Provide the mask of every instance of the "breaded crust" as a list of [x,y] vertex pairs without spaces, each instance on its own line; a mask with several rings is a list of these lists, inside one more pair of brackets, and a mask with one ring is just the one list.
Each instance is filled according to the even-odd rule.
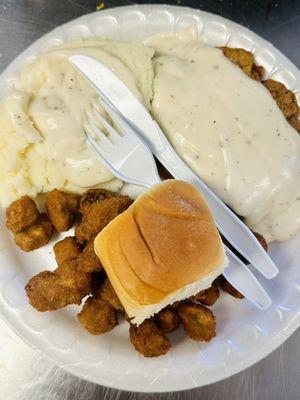
[[83,208],[82,220],[79,226],[75,229],[75,233],[76,237],[80,243],[84,243],[90,240],[97,234],[112,220],[125,210],[131,205],[133,201],[130,197],[121,195],[117,195],[110,197],[105,197],[103,200],[94,202],[90,204],[85,204]]
[[6,227],[14,233],[18,233],[28,228],[34,224],[37,220],[39,216],[39,212],[34,201],[28,196],[24,196],[10,204],[6,211]]
[[24,251],[29,252],[37,249],[45,245],[50,241],[53,231],[53,227],[50,220],[46,214],[40,214],[38,218],[33,225],[19,233],[15,234],[15,244],[19,247]]
[[194,296],[193,296],[189,299],[192,301],[197,301],[207,306],[211,306],[216,302],[220,295],[219,290],[216,284],[217,283],[213,283],[211,287],[207,289],[200,292]]
[[180,326],[181,322],[181,321],[176,310],[171,308],[166,308],[161,311],[155,316],[155,320],[158,326],[159,326],[163,333],[169,333],[175,330]]
[[118,324],[116,311],[109,303],[99,298],[93,297],[89,297],[86,301],[81,311],[77,316],[79,321],[91,334],[96,335],[100,335],[105,333],[111,330]]
[[182,321],[185,330],[189,337],[194,340],[199,341],[209,341],[216,336],[216,325],[215,318],[211,310],[202,305],[190,303],[183,303],[179,305],[178,310],[179,316]]
[[56,261],[58,265],[63,265],[66,261],[74,259],[78,257],[81,253],[81,248],[75,237],[67,237],[62,240],[56,243],[53,247],[54,252]]
[[171,346],[171,342],[169,340],[161,330],[154,322],[153,320],[147,319],[139,326],[131,324],[129,330],[130,338],[131,342],[137,351],[146,357],[155,357],[166,354],[169,350]]
[[73,194],[64,192],[57,189],[55,189],[46,194],[46,206],[47,212],[52,223],[58,232],[61,232],[69,230],[72,227],[75,217],[79,210],[79,206],[80,196]]

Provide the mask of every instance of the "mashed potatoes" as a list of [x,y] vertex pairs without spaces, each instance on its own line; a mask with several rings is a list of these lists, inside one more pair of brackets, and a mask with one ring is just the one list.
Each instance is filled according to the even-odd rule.
[[57,188],[79,193],[90,187],[105,187],[116,191],[121,188],[122,182],[116,179],[102,164],[94,152],[87,146],[83,127],[87,112],[97,97],[93,89],[68,62],[68,55],[75,53],[86,54],[100,61],[111,68],[144,103],[148,108],[152,94],[153,69],[151,60],[154,50],[141,44],[109,42],[105,40],[93,39],[66,44],[41,56],[24,70],[14,88],[8,95],[0,109],[0,201],[4,207],[17,198],[25,194],[33,196]]

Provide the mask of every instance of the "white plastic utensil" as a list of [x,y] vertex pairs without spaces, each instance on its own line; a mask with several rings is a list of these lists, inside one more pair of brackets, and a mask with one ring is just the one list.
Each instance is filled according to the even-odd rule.
[[122,130],[131,130],[145,140],[153,153],[166,168],[175,178],[184,180],[192,184],[201,191],[210,207],[218,228],[223,235],[241,255],[242,255],[261,273],[268,279],[275,277],[278,273],[278,269],[268,254],[264,250],[252,232],[216,195],[185,163],[178,155],[172,147],[159,127],[142,104],[116,75],[104,65],[90,57],[82,55],[73,55],[68,58],[72,64],[87,78],[100,94],[104,104],[114,111],[114,121],[120,126]]
[[[84,125],[88,141],[100,156],[102,161],[111,172],[117,177],[123,181],[148,188],[160,181],[155,161],[152,153],[147,145],[137,136],[128,131],[122,130],[122,136],[108,123],[98,110],[95,105],[92,110],[94,117],[88,119]],[[105,128],[109,134],[108,137],[102,132],[95,122],[96,118]],[[103,106],[113,119],[115,115],[114,110],[102,103]]]
[[[130,130],[126,129],[122,129],[121,134],[117,132],[115,128],[108,123],[95,106],[93,109],[93,113],[85,124],[85,129],[88,141],[98,154],[103,162],[114,175],[124,181],[142,186],[148,188],[161,181],[157,171],[155,160],[149,148],[140,137]],[[249,269],[230,249],[225,246],[227,255],[229,260],[229,266],[224,270],[223,274],[229,282],[249,300],[259,308],[263,310],[267,309],[272,303],[270,298],[266,292]],[[104,102],[102,102],[103,107],[114,121],[116,113],[112,107]],[[108,133],[108,136],[97,126],[102,124]],[[97,118],[99,122],[97,125]]]

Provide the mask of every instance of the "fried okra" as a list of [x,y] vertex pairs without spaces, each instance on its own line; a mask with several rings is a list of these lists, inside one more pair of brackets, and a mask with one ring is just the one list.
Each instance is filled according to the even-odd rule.
[[158,326],[159,326],[163,333],[169,333],[175,330],[180,326],[181,322],[181,321],[176,310],[174,309],[169,308],[165,308],[156,315],[155,316],[155,320]]
[[84,272],[80,270],[78,263],[78,259],[74,259],[67,261],[56,269],[55,272],[60,275],[62,279],[69,287],[73,287],[82,291],[86,295],[91,293],[92,286],[91,285],[91,279],[92,281],[91,275]]
[[209,341],[216,336],[216,327],[215,318],[211,310],[202,305],[191,303],[183,303],[179,305],[178,310],[179,316],[182,321],[185,330],[189,337],[197,341]]
[[66,262],[54,271],[44,271],[31,278],[25,288],[30,304],[37,310],[43,312],[56,310],[70,304],[80,304],[82,299],[87,295],[91,293],[91,276],[80,272],[77,267],[76,261],[72,260]]
[[190,300],[194,301],[198,301],[203,304],[207,306],[211,306],[216,302],[220,295],[219,290],[216,284],[214,282],[211,287],[207,289],[202,291],[195,295],[190,298]]
[[94,250],[94,239],[92,238],[87,244],[82,253],[79,255],[78,260],[78,265],[81,271],[88,273],[96,272],[101,270],[102,266],[100,261]]
[[225,278],[226,277],[220,276],[217,281],[222,290],[223,290],[232,296],[239,299],[243,299],[244,297],[241,293],[230,284]]
[[130,325],[129,333],[131,342],[137,351],[146,357],[155,357],[166,354],[169,350],[171,346],[171,342],[158,326],[157,326],[153,320],[149,319],[138,326],[133,324]]
[[82,213],[82,221],[80,225],[75,229],[75,234],[79,242],[82,243],[89,241],[91,239],[97,234],[112,220],[124,211],[131,205],[132,201],[131,197],[120,195],[115,195],[110,197],[106,197],[102,200],[91,203],[90,204],[86,203],[81,207]]
[[58,265],[62,265],[63,264],[67,261],[72,260],[76,258],[80,255],[81,251],[81,250],[80,246],[75,237],[67,237],[62,240],[56,243],[53,248],[55,256],[56,261]]
[[34,224],[28,228],[19,233],[15,234],[15,241],[16,245],[20,247],[24,251],[29,252],[33,250],[37,249],[47,244],[51,238],[53,231],[53,227],[49,219],[46,214],[40,214],[40,215]]
[[263,67],[257,66],[255,65],[254,60],[253,54],[250,52],[240,48],[220,47],[224,55],[231,61],[240,67],[245,74],[254,79],[260,81],[262,78],[264,70]]
[[105,333],[111,330],[118,324],[116,312],[112,305],[98,297],[90,297],[85,302],[81,312],[77,316],[80,322],[91,334],[96,335],[100,335]]
[[97,202],[100,202],[107,198],[112,197],[113,197],[113,193],[107,190],[103,189],[89,189],[81,197],[79,209],[80,213],[84,213],[85,207]]
[[40,214],[38,210],[34,201],[28,196],[24,196],[10,204],[6,211],[6,225],[9,230],[16,234],[32,226],[37,220]]
[[55,189],[47,193],[46,200],[46,206],[47,212],[51,221],[58,232],[61,232],[69,230],[72,227],[75,217],[79,210],[79,205],[80,197],[74,194],[66,193],[57,189]]
[[117,295],[108,278],[106,278],[103,285],[101,287],[99,291],[101,298],[109,303],[117,310],[124,311],[124,308],[121,303]]

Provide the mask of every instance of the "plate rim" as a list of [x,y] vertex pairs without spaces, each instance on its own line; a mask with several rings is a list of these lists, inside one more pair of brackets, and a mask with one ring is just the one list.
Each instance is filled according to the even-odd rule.
[[[235,366],[231,367],[230,371],[226,369],[216,379],[213,375],[202,384],[197,381],[195,386],[189,385],[184,385],[179,389],[171,389],[171,383],[166,384],[164,388],[157,388],[151,386],[149,391],[147,390],[143,391],[137,390],[132,387],[132,383],[126,387],[124,383],[119,385],[117,381],[111,385],[96,379],[96,376],[82,376],[78,370],[71,364],[60,365],[58,361],[51,354],[51,349],[42,349],[34,345],[28,337],[28,332],[19,332],[14,324],[6,314],[5,310],[0,311],[0,316],[9,328],[13,330],[25,343],[59,367],[81,379],[85,379],[98,384],[114,389],[142,393],[174,392],[191,389],[208,385],[230,377],[246,369],[255,364],[264,358],[286,341],[296,330],[300,325],[300,310],[295,313],[294,317],[287,322],[282,330],[278,331],[271,339],[265,347],[257,351],[253,352],[251,356],[247,352],[247,358],[243,358],[243,361],[238,360]],[[285,65],[297,75],[300,77],[300,72],[292,62],[272,44],[244,26],[216,14],[188,7],[154,4],[152,5],[146,4],[140,5],[133,5],[110,8],[101,11],[101,15],[107,15],[129,10],[153,11],[160,10],[179,10],[183,14],[186,12],[200,15],[204,15],[215,21],[215,20],[235,26],[241,31],[247,33],[251,32],[251,36],[257,38],[267,48],[271,49],[272,53],[284,60]],[[75,24],[90,18],[94,15],[99,15],[99,11],[86,14],[58,26],[35,41],[15,58],[0,74],[0,81],[4,80],[9,73],[11,69],[16,67],[28,53],[43,42],[55,32],[69,25]]]

